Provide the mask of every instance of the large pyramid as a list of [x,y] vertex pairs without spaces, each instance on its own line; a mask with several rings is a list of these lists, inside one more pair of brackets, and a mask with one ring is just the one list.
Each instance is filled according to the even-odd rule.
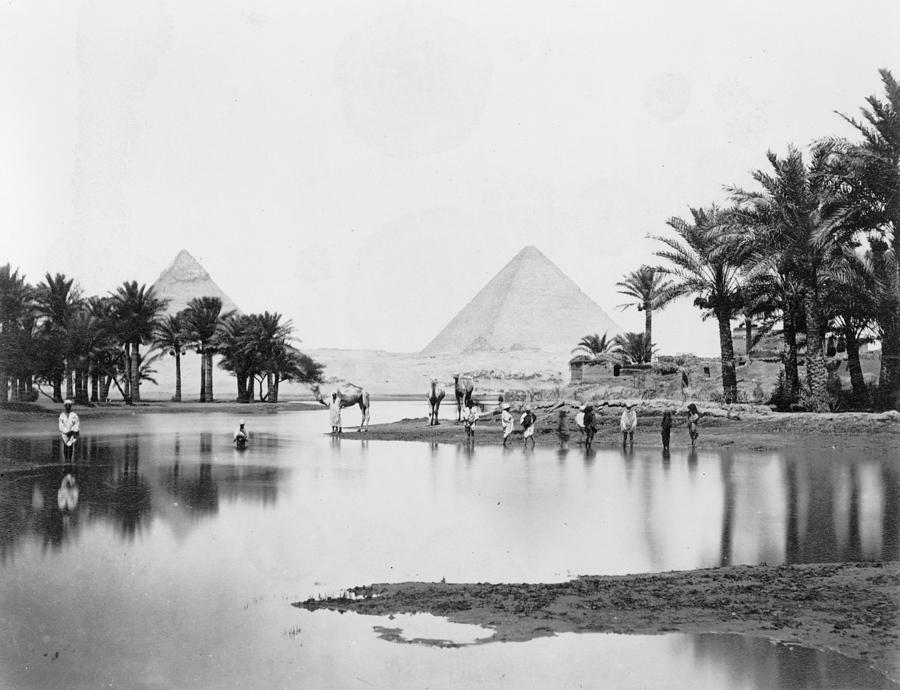
[[174,314],[185,308],[191,299],[204,296],[219,297],[223,304],[223,311],[237,310],[236,305],[211,278],[209,274],[191,254],[185,250],[181,250],[171,265],[163,271],[152,286],[158,297],[168,299],[167,313]]
[[535,247],[527,246],[516,255],[421,352],[426,355],[470,352],[478,350],[503,351],[523,349],[533,349],[551,352],[569,352],[586,333],[607,333],[611,337],[624,331],[565,274]]

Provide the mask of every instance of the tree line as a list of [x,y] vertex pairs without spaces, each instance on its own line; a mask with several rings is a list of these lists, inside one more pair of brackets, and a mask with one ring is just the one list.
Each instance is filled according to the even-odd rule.
[[[690,208],[690,216],[669,218],[670,234],[650,236],[662,245],[655,255],[662,263],[630,272],[616,286],[632,300],[623,306],[645,311],[645,333],[628,333],[614,343],[599,335],[585,336],[577,349],[601,355],[616,345],[629,351],[631,361],[648,361],[652,353],[652,314],[675,299],[689,296],[705,318],[714,318],[718,324],[724,400],[731,403],[739,398],[731,322],[738,320],[745,329],[747,350],[764,333],[776,334],[783,340],[782,379],[778,393],[785,405],[799,404],[807,410],[824,411],[838,407],[828,354],[845,350],[852,389],[849,402],[857,407],[900,408],[900,234],[900,87],[889,70],[881,69],[884,97],[868,96],[859,118],[837,114],[857,132],[856,141],[834,136],[813,142],[806,154],[791,144],[784,155],[768,152],[766,167],[752,171],[753,189],[725,185],[726,203]],[[876,340],[882,344],[878,387],[872,391],[865,383],[860,362],[860,348]],[[801,355],[806,379],[801,376]]]
[[278,313],[244,314],[224,310],[218,297],[197,297],[178,313],[166,315],[167,300],[157,296],[153,288],[128,280],[105,296],[84,296],[72,277],[47,273],[41,282],[33,286],[8,263],[0,267],[0,402],[36,400],[40,393],[58,403],[65,397],[82,404],[108,402],[113,386],[128,405],[141,400],[141,383],[156,383],[154,366],[162,356],[174,356],[176,376],[175,402],[182,401],[181,357],[191,350],[201,355],[200,402],[213,402],[213,356],[219,355],[219,366],[236,377],[238,402],[278,401],[279,384],[285,381],[320,382],[323,367],[293,345],[293,325]]

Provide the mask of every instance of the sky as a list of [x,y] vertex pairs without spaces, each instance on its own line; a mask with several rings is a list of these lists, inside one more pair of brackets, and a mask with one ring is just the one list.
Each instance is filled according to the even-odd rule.
[[[616,280],[645,263],[657,264],[655,235],[669,234],[668,217],[689,215],[689,207],[728,201],[722,185],[753,186],[749,171],[766,166],[765,154],[833,135],[854,134],[834,111],[856,115],[868,95],[882,93],[877,68],[887,67],[900,77],[900,4],[894,0],[859,2],[453,2],[232,2],[193,0],[62,2],[10,0],[0,7],[0,261],[10,263],[35,283],[47,272],[73,275],[86,294],[106,294],[127,279],[149,284],[186,248],[244,312],[277,311],[292,320],[303,346],[418,351],[524,246],[535,245],[627,330],[643,330],[643,313],[617,310]],[[654,316],[654,338],[662,353],[718,354],[718,332],[687,299]]]

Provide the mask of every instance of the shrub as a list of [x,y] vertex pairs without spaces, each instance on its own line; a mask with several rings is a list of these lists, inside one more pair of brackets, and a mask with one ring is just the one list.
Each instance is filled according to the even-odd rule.
[[767,404],[774,406],[779,411],[789,411],[794,401],[788,388],[785,380],[784,371],[779,372],[778,380],[772,395]]

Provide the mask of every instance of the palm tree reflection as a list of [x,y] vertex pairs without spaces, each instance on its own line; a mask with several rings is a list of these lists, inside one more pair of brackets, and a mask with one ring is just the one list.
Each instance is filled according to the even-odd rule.
[[731,564],[735,493],[735,481],[733,475],[733,459],[731,453],[724,453],[720,459],[720,467],[724,490],[722,524],[720,538],[720,566],[726,566]]

